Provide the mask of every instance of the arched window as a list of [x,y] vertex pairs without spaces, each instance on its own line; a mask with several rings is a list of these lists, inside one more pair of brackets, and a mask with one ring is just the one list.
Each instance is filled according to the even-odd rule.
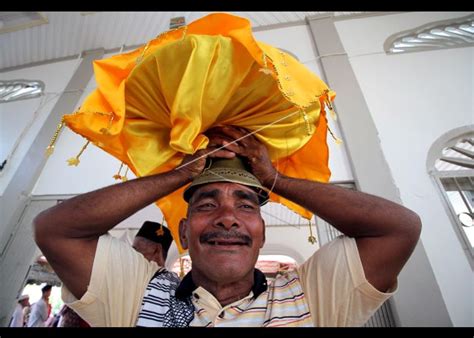
[[474,256],[473,248],[474,246],[474,215],[473,211],[474,199],[474,125],[454,129],[438,139],[433,145],[430,150],[427,163],[428,171],[433,178],[442,195],[454,227],[466,252],[470,253],[470,257],[471,263]]
[[428,23],[414,29],[397,33],[391,36],[385,41],[384,46],[386,53],[390,55],[414,52],[428,51],[432,50],[474,46],[474,15],[468,15],[470,16]]

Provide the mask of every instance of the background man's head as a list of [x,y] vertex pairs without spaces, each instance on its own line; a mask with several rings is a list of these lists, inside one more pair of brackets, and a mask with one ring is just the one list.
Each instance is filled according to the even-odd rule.
[[49,297],[51,293],[52,287],[53,286],[48,284],[46,285],[42,288],[42,294],[43,298],[49,298]]
[[29,296],[27,295],[23,295],[18,298],[18,303],[23,307],[30,306],[29,300]]
[[160,266],[164,266],[170,246],[173,240],[170,230],[168,228],[157,222],[145,221],[135,237],[133,243],[133,248],[144,255],[144,257],[150,261],[155,261]]

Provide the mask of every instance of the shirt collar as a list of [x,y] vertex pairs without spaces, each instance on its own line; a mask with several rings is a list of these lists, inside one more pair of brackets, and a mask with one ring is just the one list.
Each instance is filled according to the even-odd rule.
[[[192,275],[190,270],[185,276],[179,285],[176,291],[176,298],[183,300],[191,296],[192,293],[197,287],[192,279]],[[264,274],[258,269],[254,269],[254,284],[252,287],[254,298],[256,298],[262,293],[267,290],[268,285],[267,280]]]

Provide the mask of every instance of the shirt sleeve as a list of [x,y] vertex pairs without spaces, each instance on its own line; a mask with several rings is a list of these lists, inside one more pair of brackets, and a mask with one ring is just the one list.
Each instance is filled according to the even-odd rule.
[[158,265],[145,259],[141,254],[137,252],[127,243],[126,243],[107,234],[100,237],[98,242],[92,270],[90,283],[85,294],[78,301],[64,285],[62,289],[62,300],[93,327],[127,327],[134,326],[140,309],[142,299],[147,286],[154,273],[158,270]]
[[314,325],[320,327],[351,327],[364,325],[380,306],[397,291],[397,283],[385,293],[379,291],[368,282],[365,276],[356,243],[354,238],[341,236],[323,246],[318,250],[302,265],[297,269],[313,320]]

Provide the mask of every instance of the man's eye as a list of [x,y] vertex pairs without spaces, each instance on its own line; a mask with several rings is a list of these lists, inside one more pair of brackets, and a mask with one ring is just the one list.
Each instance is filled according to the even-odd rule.
[[240,207],[240,208],[252,210],[256,208],[252,205],[250,204],[242,204]]
[[198,209],[206,209],[213,208],[214,206],[214,204],[210,203],[204,203],[197,206]]

